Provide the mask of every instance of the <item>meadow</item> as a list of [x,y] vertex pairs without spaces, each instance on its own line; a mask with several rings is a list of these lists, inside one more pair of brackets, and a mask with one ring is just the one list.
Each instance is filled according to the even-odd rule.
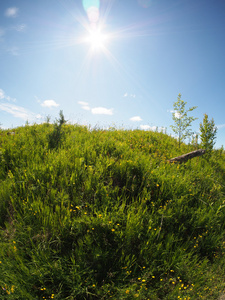
[[44,124],[19,127],[12,130],[0,130],[0,299],[31,299],[86,300],[97,299],[148,299],[152,300],[169,299],[219,299],[225,290],[225,153],[223,149],[214,150],[211,157],[196,157],[183,164],[169,163],[168,159],[198,149],[197,145],[181,144],[180,149],[176,139],[162,132],[116,129],[102,130],[97,128],[90,130],[86,127],[77,125],[44,123]]

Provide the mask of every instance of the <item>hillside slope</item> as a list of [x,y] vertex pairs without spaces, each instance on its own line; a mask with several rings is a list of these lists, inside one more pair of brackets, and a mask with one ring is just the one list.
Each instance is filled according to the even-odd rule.
[[0,299],[160,299],[218,299],[224,290],[225,261],[224,257],[225,249],[225,154],[222,149],[213,152],[212,158],[208,160],[203,157],[197,157],[184,164],[170,164],[166,160],[196,149],[183,144],[179,150],[177,140],[163,133],[147,131],[101,130],[89,130],[85,127],[73,125],[63,125],[60,132],[52,124],[43,124],[16,128],[11,135],[4,130],[0,132],[0,278]]

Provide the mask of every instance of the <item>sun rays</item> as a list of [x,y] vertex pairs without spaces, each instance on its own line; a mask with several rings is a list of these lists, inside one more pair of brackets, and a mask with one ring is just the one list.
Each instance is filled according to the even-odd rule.
[[103,50],[103,47],[104,49],[106,43],[109,38],[109,36],[105,34],[102,33],[100,29],[93,29],[89,32],[89,36],[87,38],[87,43],[89,43],[93,51]]

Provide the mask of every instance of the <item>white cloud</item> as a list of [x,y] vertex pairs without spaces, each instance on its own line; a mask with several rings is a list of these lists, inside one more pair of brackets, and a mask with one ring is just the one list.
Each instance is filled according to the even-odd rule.
[[37,119],[42,119],[42,116],[39,114],[38,114],[34,117]]
[[16,102],[16,99],[14,98],[12,98],[6,95],[4,91],[1,89],[0,90],[0,99],[5,99],[9,101]]
[[219,124],[221,125],[216,125],[216,127],[218,130],[224,128],[225,128],[225,124]]
[[5,16],[8,17],[16,17],[18,13],[18,8],[16,7],[12,7],[8,8],[5,12]]
[[83,106],[87,106],[90,105],[86,102],[82,101],[78,101],[78,105],[79,104]]
[[122,96],[125,98],[127,97],[131,98],[135,98],[137,96],[134,94],[129,94],[127,92]]
[[91,109],[88,105],[84,105],[83,107],[82,105],[82,109],[87,110],[91,110]]
[[0,90],[0,99],[4,99],[5,97],[4,91],[1,89]]
[[135,117],[131,117],[130,120],[135,122],[142,121],[141,117],[139,116],[133,116]]
[[175,118],[181,119],[182,118],[182,114],[178,113],[180,112],[175,111]]
[[78,104],[80,104],[82,109],[87,110],[91,110],[91,108],[90,108],[88,103],[83,101],[78,101]]
[[53,100],[45,100],[42,104],[41,102],[41,106],[50,108],[54,107],[58,107],[60,105],[58,104]]
[[19,32],[23,32],[26,28],[26,24],[19,24],[13,28],[15,29],[15,30]]
[[182,114],[181,114],[176,110],[167,110],[167,112],[173,113],[176,119],[177,118],[179,119],[182,118]]
[[92,114],[109,115],[113,115],[113,109],[108,109],[103,107],[99,107],[91,108],[88,103],[89,102],[79,101],[78,100],[78,104],[80,104],[82,109],[86,110],[91,111]]
[[[152,130],[152,127],[148,125],[140,125],[140,128],[143,130]],[[153,127],[155,127],[154,125]]]
[[109,115],[113,115],[113,109],[109,109],[102,107],[95,107],[97,108],[92,108],[91,110],[92,114],[98,114]]
[[0,103],[0,110],[1,110],[13,115],[15,117],[20,118],[24,120],[31,119],[29,118],[33,116],[33,114],[24,108],[19,106],[14,105],[10,103]]
[[148,125],[140,125],[140,129],[144,130],[148,130],[155,131],[158,129],[158,131],[164,131],[165,129],[165,127],[150,126]]

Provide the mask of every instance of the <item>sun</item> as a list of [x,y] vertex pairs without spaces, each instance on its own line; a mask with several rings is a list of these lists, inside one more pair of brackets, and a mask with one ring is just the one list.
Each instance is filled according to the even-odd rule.
[[95,51],[102,50],[105,48],[106,43],[108,39],[108,37],[107,35],[102,33],[100,29],[95,29],[97,28],[90,30],[87,39],[88,44],[90,44],[91,48],[91,50]]

